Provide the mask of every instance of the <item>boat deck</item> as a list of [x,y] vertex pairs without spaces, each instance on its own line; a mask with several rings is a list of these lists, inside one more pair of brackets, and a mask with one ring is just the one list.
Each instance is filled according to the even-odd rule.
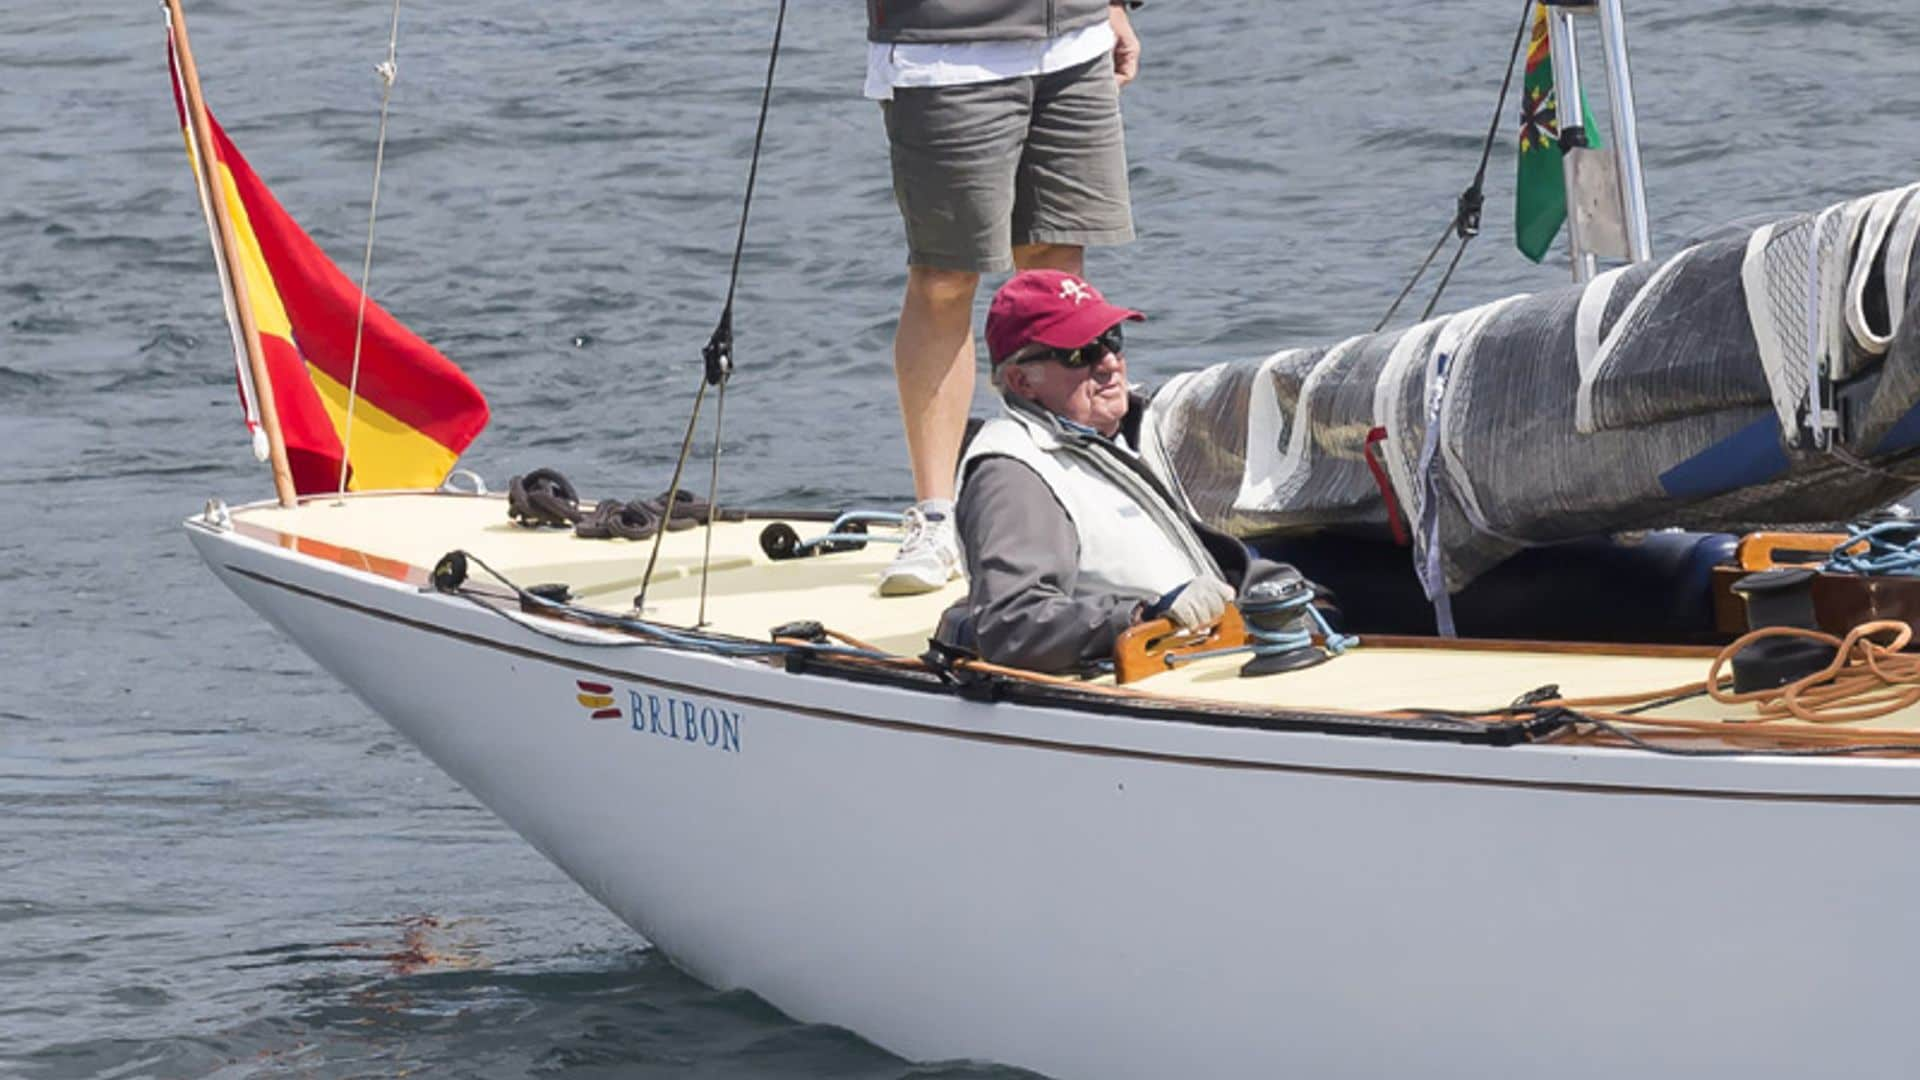
[[[1203,658],[1131,685],[1158,696],[1234,706],[1386,713],[1412,709],[1478,711],[1499,709],[1537,688],[1557,684],[1566,698],[1600,697],[1670,688],[1705,679],[1715,650],[1685,647],[1392,639],[1390,643],[1367,642],[1330,662],[1307,670],[1257,678],[1239,677],[1244,654]],[[418,493],[373,493],[340,500],[315,498],[293,509],[265,503],[232,511],[235,527],[245,535],[384,576],[425,584],[430,570],[448,551],[463,549],[521,587],[564,581],[579,605],[629,615],[654,541],[587,540],[561,529],[529,529],[509,523],[503,497]],[[713,527],[705,603],[708,630],[764,642],[774,626],[808,619],[899,656],[919,656],[943,609],[964,595],[964,582],[918,597],[881,597],[874,586],[895,547],[873,542],[858,550],[774,562],[760,549],[759,536],[772,518]],[[681,628],[695,625],[700,600],[701,564],[709,530],[697,528],[667,534],[647,600],[645,618]],[[1646,713],[1647,720],[1743,722],[1754,718],[1749,707],[1720,704],[1701,696]],[[1848,727],[1857,732],[1920,733],[1920,707]],[[826,523],[794,521],[802,538],[824,534]],[[491,583],[477,566],[470,579],[477,585]]]

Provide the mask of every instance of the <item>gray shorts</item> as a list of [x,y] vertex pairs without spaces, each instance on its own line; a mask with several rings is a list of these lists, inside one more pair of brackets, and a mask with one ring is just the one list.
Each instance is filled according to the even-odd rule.
[[910,265],[994,273],[1011,269],[1013,246],[1038,243],[1085,245],[1123,243],[1133,238],[1122,124],[1110,54],[1048,75],[953,86],[896,88],[892,102],[882,102],[890,144],[894,192],[906,225]]

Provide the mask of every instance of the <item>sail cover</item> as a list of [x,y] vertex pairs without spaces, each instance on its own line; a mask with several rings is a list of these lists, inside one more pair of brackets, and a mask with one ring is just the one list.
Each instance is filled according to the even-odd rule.
[[1831,522],[1862,514],[1920,483],[1920,378],[1920,184],[1704,241],[1663,260],[1615,269],[1584,285],[1507,299],[1408,328],[1218,365],[1176,377],[1155,396],[1149,416],[1149,459],[1174,477],[1197,517],[1248,539],[1325,530],[1389,531],[1390,495],[1429,595],[1456,590],[1521,548],[1596,534],[1661,527],[1735,529],[1761,523]]

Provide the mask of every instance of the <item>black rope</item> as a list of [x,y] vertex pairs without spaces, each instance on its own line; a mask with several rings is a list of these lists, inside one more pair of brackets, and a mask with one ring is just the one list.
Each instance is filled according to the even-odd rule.
[[[764,84],[745,193],[731,263],[727,294],[717,325],[702,350],[703,372],[665,502],[669,512],[676,506],[683,474],[707,386],[717,385],[720,403],[715,431],[713,489],[710,493],[706,547],[701,566],[700,622],[704,622],[706,584],[711,552],[711,531],[718,516],[718,456],[721,448],[725,391],[733,369],[733,310],[749,215],[770,105],[771,95],[788,1],[780,0]],[[644,611],[645,600],[667,530],[663,527],[657,534],[634,606],[636,611]]]
[[1463,236],[1440,281],[1421,316],[1422,323],[1432,317],[1442,296],[1464,255],[1470,236]]
[[659,557],[664,539],[668,531],[665,518],[670,518],[677,503],[683,471],[691,446],[704,396],[708,383],[703,379],[698,388],[668,491],[664,499],[665,517],[655,537],[640,589],[633,602],[634,610],[639,613],[644,612],[646,594]]
[[727,295],[719,321],[703,352],[706,368],[705,377],[708,384],[722,384],[732,371],[732,315],[751,204],[757,177],[757,171],[770,105],[770,100],[788,0],[780,0],[765,80],[747,181],[731,265]]
[[708,592],[708,569],[711,559],[713,528],[720,515],[719,483],[726,382],[722,381],[716,402],[716,425],[712,450],[709,498],[709,509],[705,528],[699,603],[695,624],[695,629],[707,626],[706,612]]
[[1389,308],[1372,330],[1376,333],[1380,332],[1397,312],[1401,304],[1417,285],[1454,231],[1454,224],[1449,222],[1415,273],[1398,294]]
[[1535,0],[1523,0],[1522,18],[1516,31],[1500,93],[1482,149],[1479,164],[1472,182],[1457,198],[1455,214],[1440,238],[1374,329],[1376,333],[1383,329],[1428,270],[1450,233],[1459,236],[1460,244],[1423,314],[1423,320],[1431,316],[1462,258],[1467,245],[1480,232],[1484,198],[1484,183],[1487,170],[1505,110],[1514,74],[1525,40]]

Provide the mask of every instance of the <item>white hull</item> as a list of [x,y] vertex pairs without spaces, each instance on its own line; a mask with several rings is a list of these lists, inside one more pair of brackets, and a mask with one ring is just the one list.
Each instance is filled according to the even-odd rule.
[[[463,602],[196,524],[188,532],[220,577],[575,880],[695,976],[716,986],[749,988],[796,1018],[840,1024],[910,1059],[987,1058],[1066,1078],[1431,1076],[1904,1077],[1912,1075],[1905,1020],[1920,991],[1920,867],[1905,845],[1920,829],[1920,766],[1909,760],[1694,759],[1576,746],[1493,747],[1215,727],[952,697],[789,673],[760,664],[646,647],[599,648],[557,641]],[[578,680],[612,685],[621,717],[595,721],[576,699]]]

